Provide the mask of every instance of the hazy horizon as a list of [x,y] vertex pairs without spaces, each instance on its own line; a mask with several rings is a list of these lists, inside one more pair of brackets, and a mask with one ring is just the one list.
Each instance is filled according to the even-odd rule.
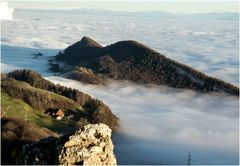
[[77,0],[69,2],[63,1],[57,1],[53,0],[49,1],[34,1],[36,0],[28,1],[24,1],[18,0],[20,1],[9,1],[9,7],[16,9],[37,9],[35,10],[44,9],[65,10],[80,9],[84,8],[91,9],[98,9],[116,11],[131,12],[154,11],[164,12],[183,13],[201,13],[224,12],[239,12],[239,5],[238,1],[213,1],[215,0],[207,1],[150,1],[138,1],[138,2],[134,0],[130,1],[113,1],[111,0],[99,2],[97,1],[85,1]]

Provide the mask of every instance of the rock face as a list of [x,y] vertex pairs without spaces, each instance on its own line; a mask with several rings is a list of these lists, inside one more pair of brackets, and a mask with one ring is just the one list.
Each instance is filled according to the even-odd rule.
[[[58,54],[55,58],[56,61],[63,62],[68,65],[80,67],[90,68],[95,74],[103,79],[105,78],[117,80],[127,80],[143,84],[147,84],[166,85],[175,88],[181,88],[190,89],[203,92],[225,92],[234,95],[239,95],[239,88],[233,85],[216,78],[211,77],[186,65],[182,64],[171,59],[142,44],[135,41],[122,41],[103,47],[90,38],[83,37],[82,40],[68,47],[63,51]],[[85,79],[84,77],[79,77],[75,73],[75,79],[81,81]]]
[[111,129],[107,125],[99,123],[101,124],[91,124],[84,126],[83,130],[78,130],[74,135],[70,136],[66,135],[59,138],[51,137],[47,138],[35,143],[23,146],[22,159],[22,164],[35,164],[39,165],[46,164],[57,165],[55,164],[64,165],[117,165],[115,156],[113,152],[113,145],[111,139]]
[[59,163],[62,165],[71,165],[75,164],[92,165],[117,165],[115,156],[113,152],[113,144],[111,140],[111,129],[107,126],[103,124],[96,124],[94,125],[90,124],[85,126],[83,130],[79,130],[74,134],[76,135],[70,136],[69,140],[65,143],[59,156]]

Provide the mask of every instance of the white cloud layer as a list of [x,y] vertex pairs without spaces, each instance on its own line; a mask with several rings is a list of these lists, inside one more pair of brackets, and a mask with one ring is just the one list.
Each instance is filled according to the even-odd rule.
[[[233,163],[237,161],[238,149],[238,97],[221,94],[212,93],[208,94],[201,94],[191,91],[168,88],[163,86],[157,87],[136,85],[126,82],[119,83],[113,82],[108,86],[99,86],[85,85],[75,81],[58,77],[47,77],[47,79],[65,86],[78,89],[104,101],[120,119],[121,131],[114,141],[116,141],[117,153],[121,152],[121,155],[129,150],[128,155],[134,155],[127,160],[124,155],[120,160],[124,164],[135,162],[141,163],[140,160],[148,157],[155,153],[161,153],[164,157],[168,151],[172,153],[172,159],[166,159],[166,163],[175,164],[184,164],[185,156],[190,150],[195,157],[195,164],[208,164]],[[158,165],[162,158],[158,157],[153,157],[152,162]],[[135,153],[141,155],[134,159]],[[149,151],[149,156],[143,153]],[[171,149],[176,147],[176,151]],[[221,156],[226,153],[226,156]]]
[[[238,26],[238,19],[230,17],[226,14],[220,14],[200,16],[166,15],[162,14],[158,15],[153,14],[149,16],[141,15],[132,15],[121,13],[114,14],[94,11],[67,11],[63,12],[43,11],[15,11],[15,17],[13,21],[3,22],[2,27],[2,36],[1,40],[3,45],[21,46],[26,48],[63,49],[75,42],[81,39],[82,36],[88,36],[94,39],[103,45],[107,45],[122,40],[127,40],[131,39],[144,43],[149,46],[173,59],[191,66],[215,77],[221,78],[236,84],[239,82],[238,75],[239,74],[238,67],[239,63],[238,56],[239,37]],[[3,56],[5,54],[3,46]]]

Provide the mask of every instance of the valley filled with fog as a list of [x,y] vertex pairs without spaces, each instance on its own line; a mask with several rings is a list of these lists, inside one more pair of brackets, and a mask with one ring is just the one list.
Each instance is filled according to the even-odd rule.
[[192,153],[194,164],[215,164],[220,163],[237,162],[238,150],[238,97],[221,94],[201,94],[188,90],[177,90],[163,86],[159,87],[138,85],[127,82],[112,82],[107,86],[101,86],[85,85],[75,81],[66,79],[59,77],[46,77],[55,83],[77,89],[104,101],[120,119],[120,129],[117,133],[114,138],[117,157],[120,157],[119,164],[142,164],[185,164],[187,159],[188,152]]
[[[164,86],[138,85],[124,81],[112,81],[106,86],[97,86],[84,84],[57,76],[48,71],[48,58],[55,55],[61,50],[79,40],[84,36],[88,36],[94,39],[104,46],[122,40],[135,40],[143,43],[172,59],[193,67],[205,73],[237,85],[239,81],[238,38],[238,21],[234,15],[215,14],[197,15],[185,15],[157,13],[137,13],[139,14],[115,12],[110,15],[109,12],[81,10],[60,12],[54,11],[40,11],[14,10],[13,20],[3,20],[2,24],[1,45],[1,72],[6,72],[20,68],[31,69],[40,73],[47,79],[56,83],[79,90],[105,102],[120,119],[120,129],[113,136],[117,159],[119,164],[186,164],[188,152],[192,154],[192,164],[238,164],[238,136],[239,108],[238,97],[214,93],[203,94],[187,90],[169,88]],[[33,54],[42,52],[42,57],[34,58]]]

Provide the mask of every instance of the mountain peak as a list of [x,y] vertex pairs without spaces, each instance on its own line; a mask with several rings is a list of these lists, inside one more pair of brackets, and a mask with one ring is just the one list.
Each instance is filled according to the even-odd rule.
[[107,78],[118,80],[122,79],[141,83],[161,85],[167,85],[176,88],[182,88],[191,89],[204,92],[213,91],[229,93],[235,95],[239,95],[239,88],[233,85],[218,79],[209,76],[188,66],[175,61],[166,57],[158,52],[143,44],[133,40],[120,41],[116,43],[103,47],[93,40],[87,37],[83,37],[82,40],[75,44],[66,48],[64,53],[56,56],[56,60],[62,61],[71,65],[88,67],[98,75],[103,78]]
[[85,36],[80,40],[79,44],[82,46],[84,46],[87,47],[85,46],[90,47],[103,47],[101,45],[94,40],[86,36]]

